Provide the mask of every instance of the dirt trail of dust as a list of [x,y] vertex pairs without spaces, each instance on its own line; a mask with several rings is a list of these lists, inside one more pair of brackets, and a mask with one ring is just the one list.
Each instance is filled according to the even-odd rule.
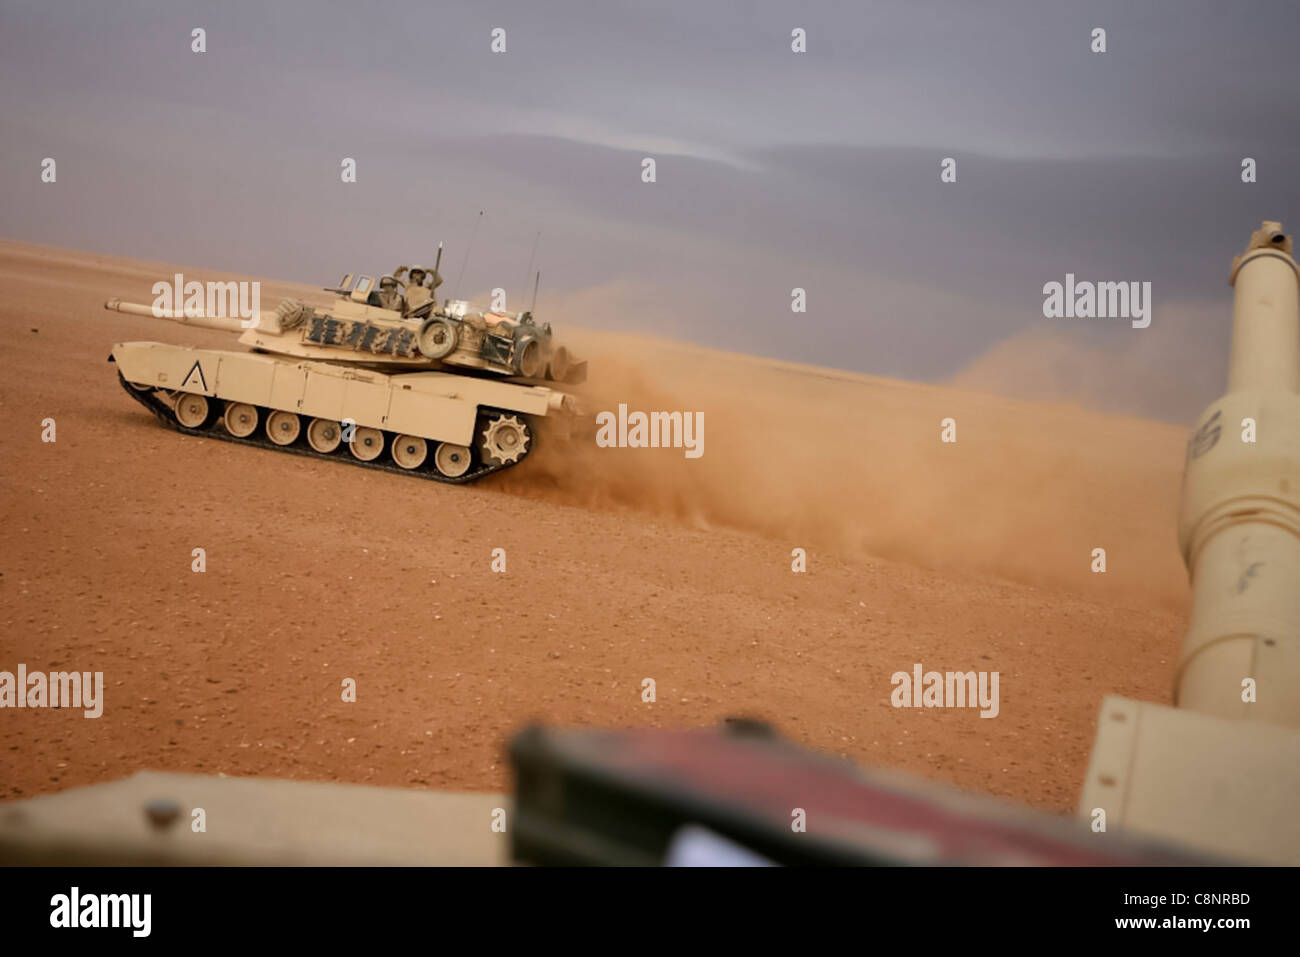
[[[585,394],[592,410],[693,411],[703,413],[704,454],[696,460],[669,449],[601,449],[587,442],[562,455],[539,455],[529,468],[501,476],[498,485],[516,495],[592,508],[634,508],[708,527],[718,525],[749,531],[797,546],[821,545],[851,557],[878,556],[949,570],[960,569],[1026,583],[1096,591],[1099,585],[1117,597],[1180,608],[1186,594],[1185,573],[1172,538],[1186,432],[1178,427],[959,390],[905,383],[677,345],[663,340],[584,331],[577,335],[594,372]],[[1107,575],[1091,572],[1093,548],[1107,549]],[[957,442],[941,442],[941,421],[955,419]]]

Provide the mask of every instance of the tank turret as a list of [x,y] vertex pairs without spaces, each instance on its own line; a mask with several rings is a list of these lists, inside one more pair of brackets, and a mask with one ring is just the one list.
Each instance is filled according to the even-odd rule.
[[376,368],[388,365],[475,371],[509,377],[576,384],[586,380],[586,362],[574,360],[566,347],[557,343],[549,324],[536,324],[530,312],[512,314],[478,310],[466,301],[450,300],[440,309],[431,298],[410,309],[402,297],[398,308],[384,308],[373,277],[346,275],[339,286],[326,289],[338,296],[330,307],[318,307],[287,298],[272,312],[261,311],[250,317],[212,316],[167,310],[114,298],[105,303],[106,309],[225,331],[240,332],[239,343],[255,350],[308,359],[365,364]]

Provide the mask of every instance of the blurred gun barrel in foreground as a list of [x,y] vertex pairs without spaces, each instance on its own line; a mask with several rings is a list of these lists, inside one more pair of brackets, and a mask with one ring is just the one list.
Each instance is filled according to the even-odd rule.
[[[1206,410],[1189,445],[1178,539],[1194,586],[1191,624],[1180,659],[1175,700],[1178,706],[1223,717],[1300,727],[1300,293],[1290,237],[1283,234],[1280,223],[1266,222],[1253,235],[1245,254],[1234,259],[1230,280],[1235,288],[1234,322],[1227,394]],[[1253,694],[1243,694],[1243,680],[1254,680]]]
[[1193,586],[1190,619],[1175,678],[1174,708],[1111,696],[1104,700],[1079,813],[1097,821],[1219,853],[1273,863],[1300,864],[1300,817],[1293,812],[1300,795],[1300,275],[1292,255],[1292,241],[1277,222],[1266,221],[1252,236],[1244,254],[1233,259],[1229,281],[1235,290],[1233,331],[1227,393],[1205,410],[1188,443],[1178,538]]

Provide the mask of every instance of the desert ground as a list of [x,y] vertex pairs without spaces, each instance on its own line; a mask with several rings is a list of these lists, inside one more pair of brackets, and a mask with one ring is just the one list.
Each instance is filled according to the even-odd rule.
[[[0,423],[5,441],[0,539],[0,669],[103,671],[103,717],[46,708],[0,713],[0,799],[29,797],[154,769],[467,790],[507,790],[504,740],[531,719],[571,726],[705,726],[733,714],[765,718],[806,746],[1057,812],[1074,809],[1104,693],[1168,703],[1185,617],[1187,587],[1173,532],[1186,430],[1170,425],[716,352],[670,342],[598,332],[598,316],[540,315],[573,332],[592,365],[586,396],[593,407],[703,411],[705,455],[688,460],[679,449],[542,448],[521,466],[467,487],[453,486],[172,433],[124,393],[107,358],[114,342],[146,339],[236,349],[230,336],[102,310],[106,297],[151,303],[150,287],[174,267],[0,241]],[[926,670],[999,671],[1000,715],[982,720],[974,709],[893,709],[890,675],[920,662]],[[290,295],[329,301],[321,291],[265,281],[263,309]],[[194,267],[175,267],[191,280],[233,278]],[[956,419],[957,442],[940,442],[940,421]],[[807,573],[792,573],[792,549],[807,550]],[[1106,548],[1107,572],[1091,572],[1093,548]],[[507,572],[491,571],[492,549],[506,548]],[[356,679],[357,702],[342,701],[342,679]],[[657,701],[641,701],[644,677],[656,679]],[[56,442],[42,442],[43,419],[56,419]],[[206,549],[206,572],[190,569],[196,547]]]

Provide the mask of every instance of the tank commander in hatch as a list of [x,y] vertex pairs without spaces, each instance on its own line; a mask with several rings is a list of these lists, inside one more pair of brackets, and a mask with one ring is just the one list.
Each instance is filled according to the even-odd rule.
[[[408,313],[414,311],[428,302],[435,299],[437,287],[442,283],[442,279],[436,270],[427,270],[419,266],[414,266],[410,268],[409,283],[406,290],[405,300]],[[431,279],[430,283],[426,286],[426,279]]]
[[402,296],[398,289],[397,280],[392,276],[385,276],[381,278],[377,304],[382,308],[402,312],[405,304]]

